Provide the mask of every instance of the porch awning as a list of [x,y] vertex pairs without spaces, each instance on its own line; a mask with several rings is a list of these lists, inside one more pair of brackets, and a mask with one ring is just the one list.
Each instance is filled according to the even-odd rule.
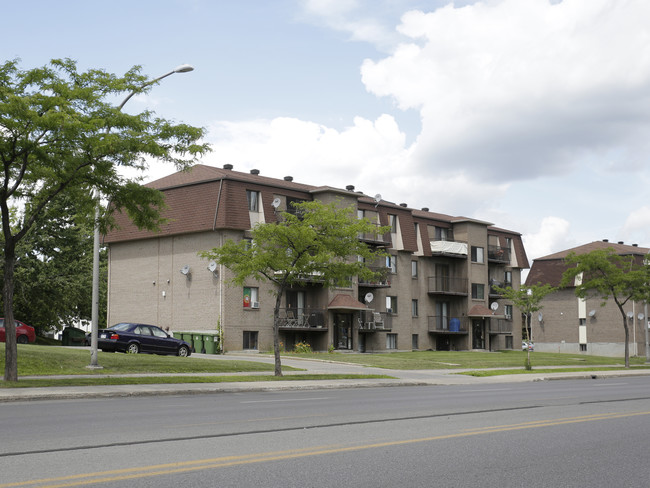
[[469,310],[468,315],[470,317],[482,317],[480,318],[489,317],[494,317],[494,312],[490,309],[482,305],[475,305]]
[[348,295],[338,294],[334,298],[327,306],[328,309],[343,310],[366,310],[369,308],[365,305],[352,297]]

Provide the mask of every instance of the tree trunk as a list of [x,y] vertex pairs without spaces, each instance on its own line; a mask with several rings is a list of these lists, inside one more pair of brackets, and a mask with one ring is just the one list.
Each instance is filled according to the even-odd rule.
[[627,317],[622,305],[615,297],[615,302],[618,307],[623,319],[623,324],[625,336],[624,352],[625,358],[625,368],[630,368],[629,355],[629,329],[627,323]]
[[274,351],[275,365],[275,376],[282,376],[280,353],[279,334],[279,328],[278,319],[280,306],[283,293],[283,289],[281,288],[278,293],[276,297],[276,301],[274,311],[273,336]]
[[14,382],[18,380],[17,369],[17,350],[15,324],[13,313],[15,246],[10,238],[5,245],[4,279],[3,294],[4,305],[5,347],[5,367],[4,380]]
[[527,359],[526,370],[532,370],[532,368],[530,356],[530,335],[532,324],[532,312],[529,312],[526,317],[527,323],[526,333],[527,335]]

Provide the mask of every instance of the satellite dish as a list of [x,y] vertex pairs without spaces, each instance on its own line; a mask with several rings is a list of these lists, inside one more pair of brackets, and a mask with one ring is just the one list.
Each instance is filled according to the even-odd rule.
[[637,319],[640,321],[644,319],[644,315],[643,313],[640,313],[637,315]]
[[597,310],[593,309],[589,312],[589,317],[594,317],[596,315],[596,311]]
[[497,302],[493,302],[490,306],[490,307],[492,311],[496,311],[499,307],[498,303]]
[[217,267],[217,266],[216,262],[212,261],[210,261],[207,268],[209,271],[214,273],[216,271]]
[[382,197],[379,193],[374,196],[375,206],[376,207],[377,207],[379,202],[380,202]]
[[543,318],[543,314],[540,312],[538,315],[538,321],[541,322],[542,322]]
[[374,295],[370,292],[369,292],[365,295],[364,299],[366,303],[371,303],[374,298]]
[[277,209],[281,203],[281,202],[280,198],[275,197],[271,204],[271,206],[275,209]]
[[632,319],[634,316],[633,312],[629,311],[631,312],[627,312],[627,317],[630,319]]
[[185,265],[180,269],[181,274],[186,275],[188,275],[190,271],[190,267],[189,265]]

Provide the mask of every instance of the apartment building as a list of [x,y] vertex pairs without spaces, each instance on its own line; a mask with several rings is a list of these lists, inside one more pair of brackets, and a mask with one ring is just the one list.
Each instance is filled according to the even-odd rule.
[[282,344],[288,351],[298,342],[309,343],[315,351],[333,349],[367,352],[398,350],[496,350],[518,348],[521,340],[520,313],[497,293],[493,286],[521,286],[521,270],[529,267],[520,234],[496,227],[489,222],[414,209],[357,191],[352,185],[343,189],[298,183],[288,176],[280,179],[263,176],[255,169],[248,173],[235,171],[231,164],[220,168],[197,164],[189,171],[172,174],[149,184],[166,194],[165,223],[157,233],[137,229],[124,215],[118,216],[119,228],[104,236],[109,258],[108,291],[108,323],[135,321],[155,324],[173,331],[222,331],[225,351],[269,351],[272,347],[274,297],[269,283],[251,280],[242,287],[232,286],[230,270],[200,258],[197,252],[220,246],[228,239],[239,240],[249,238],[251,229],[258,223],[276,222],[293,201],[317,200],[355,207],[359,216],[391,229],[386,235],[360,235],[368,245],[384,248],[390,256],[380,262],[367,264],[382,274],[373,282],[352,281],[348,288],[325,289],[316,278],[286,292],[278,320]]
[[[543,309],[531,319],[531,335],[536,351],[547,352],[576,353],[615,357],[624,357],[625,335],[620,311],[611,298],[603,307],[601,298],[597,296],[581,299],[575,296],[575,286],[569,286],[546,296],[541,303]],[[580,255],[596,250],[612,249],[618,254],[624,256],[632,256],[641,262],[650,250],[636,245],[627,245],[622,242],[613,243],[606,240],[593,242],[535,259],[526,280],[526,285],[547,284],[556,287],[560,285],[563,273],[567,268],[564,259],[572,252]],[[629,331],[630,356],[645,355],[645,329],[648,325],[647,310],[644,302],[627,302],[625,308]]]

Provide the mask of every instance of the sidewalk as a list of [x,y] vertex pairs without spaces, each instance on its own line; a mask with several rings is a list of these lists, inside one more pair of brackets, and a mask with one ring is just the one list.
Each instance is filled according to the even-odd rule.
[[[373,374],[390,376],[395,379],[366,379],[277,381],[210,383],[157,384],[145,385],[107,385],[67,387],[15,388],[0,388],[0,402],[86,398],[118,397],[156,395],[174,395],[261,391],[305,390],[397,386],[481,385],[506,383],[518,383],[564,379],[598,379],[627,376],[650,376],[650,370],[633,370],[515,374],[479,378],[471,376],[456,374],[465,370],[391,370],[367,367],[352,364],[290,358],[283,358],[282,365],[303,369],[307,371],[285,371],[284,376],[299,374]],[[268,356],[248,355],[231,355],[221,356],[196,354],[207,359],[222,360],[230,360],[235,359],[273,363],[273,358]],[[182,375],[152,375],[134,375],[135,376],[184,376]],[[217,376],[237,376],[231,373],[212,375]],[[272,375],[272,372],[258,373],[258,375]],[[253,373],[240,373],[249,376]],[[200,376],[213,376],[207,373]]]

